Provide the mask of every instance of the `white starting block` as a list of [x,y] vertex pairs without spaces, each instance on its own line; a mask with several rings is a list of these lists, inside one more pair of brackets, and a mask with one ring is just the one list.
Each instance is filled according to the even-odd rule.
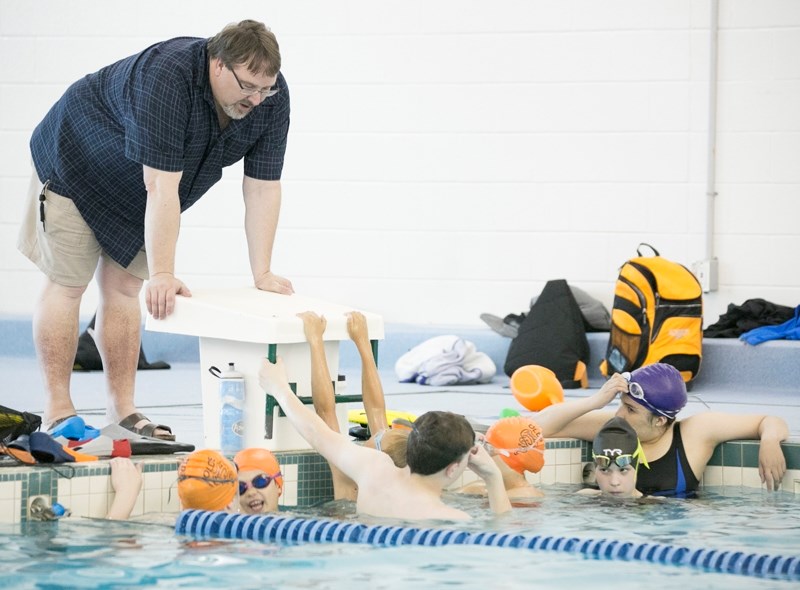
[[[209,373],[209,368],[215,366],[223,370],[232,362],[245,379],[244,446],[265,448],[274,451],[298,450],[311,448],[282,414],[275,400],[261,389],[258,382],[258,371],[263,359],[282,357],[290,380],[298,397],[309,404],[311,393],[311,366],[309,349],[298,313],[311,310],[326,318],[325,349],[332,382],[337,383],[340,341],[349,339],[346,314],[354,309],[297,295],[282,295],[258,290],[254,287],[193,291],[193,297],[177,297],[173,314],[160,321],[147,316],[146,329],[153,331],[199,336],[199,343],[204,432],[204,443],[209,448],[219,448],[221,403],[218,379]],[[367,321],[368,333],[376,353],[377,340],[385,338],[382,316],[362,311]],[[342,405],[336,405],[341,433],[348,432],[347,412]],[[360,396],[340,395],[337,391],[337,404],[360,401]]]

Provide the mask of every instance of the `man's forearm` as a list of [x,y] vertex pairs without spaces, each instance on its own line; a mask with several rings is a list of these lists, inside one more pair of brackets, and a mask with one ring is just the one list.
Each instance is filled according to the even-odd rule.
[[180,226],[180,202],[177,190],[180,175],[154,172],[149,176],[145,174],[147,193],[147,198],[145,216],[145,247],[147,252],[149,272],[151,276],[161,273],[174,274],[174,266],[176,247]]
[[165,273],[174,275],[176,246],[179,232],[180,212],[171,211],[167,208],[161,208],[158,214],[152,212],[149,200],[148,202],[148,210],[146,214],[145,229],[145,246],[147,254],[150,276]]
[[281,190],[280,183],[276,181],[268,183],[251,179],[246,177],[243,186],[246,210],[245,217],[245,230],[247,239],[250,265],[254,280],[257,282],[259,278],[271,271],[271,260],[275,236],[279,218],[281,203]]

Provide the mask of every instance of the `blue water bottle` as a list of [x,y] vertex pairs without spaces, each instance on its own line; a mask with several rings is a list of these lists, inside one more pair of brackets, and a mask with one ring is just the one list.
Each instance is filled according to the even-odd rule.
[[220,426],[220,451],[226,455],[233,455],[243,449],[244,433],[244,416],[243,412],[245,395],[245,387],[243,375],[235,370],[235,365],[232,361],[225,372],[213,366],[209,368],[209,372],[220,380],[220,386],[219,390],[221,403]]

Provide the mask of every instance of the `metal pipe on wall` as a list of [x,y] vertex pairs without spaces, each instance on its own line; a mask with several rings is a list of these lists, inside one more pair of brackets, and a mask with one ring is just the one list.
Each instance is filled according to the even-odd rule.
[[709,81],[707,147],[707,177],[705,197],[706,220],[705,227],[705,250],[703,259],[693,263],[692,270],[699,282],[704,292],[716,291],[718,287],[718,261],[714,254],[716,184],[717,105],[718,45],[718,38],[719,4],[718,0],[710,0],[709,45]]
[[718,0],[710,0],[711,7],[709,39],[710,43],[709,52],[709,94],[708,117],[707,156],[706,214],[705,253],[704,261],[710,261],[714,259],[715,200],[716,196],[716,168],[717,86],[718,64],[718,34],[719,4]]

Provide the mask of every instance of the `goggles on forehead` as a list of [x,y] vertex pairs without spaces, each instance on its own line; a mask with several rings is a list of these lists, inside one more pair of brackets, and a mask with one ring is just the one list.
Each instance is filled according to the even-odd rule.
[[635,466],[636,459],[633,454],[619,455],[612,458],[606,455],[597,455],[593,453],[592,456],[595,463],[599,468],[604,469],[609,468],[612,463],[616,464],[621,469],[630,466]]
[[662,416],[669,418],[674,418],[675,416],[665,412],[656,407],[647,400],[643,387],[637,382],[631,380],[631,372],[625,372],[620,375],[628,382],[628,394],[632,397],[639,401],[648,409]]
[[256,489],[263,489],[267,487],[277,478],[281,476],[280,471],[272,476],[268,476],[263,474],[258,475],[252,479],[250,483],[243,481],[238,481],[239,489],[239,494],[244,495],[251,485]]

